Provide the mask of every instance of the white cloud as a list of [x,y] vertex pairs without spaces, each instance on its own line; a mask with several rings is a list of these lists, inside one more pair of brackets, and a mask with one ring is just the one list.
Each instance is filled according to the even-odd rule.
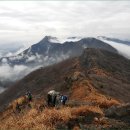
[[130,46],[128,45],[126,45],[122,43],[118,43],[111,41],[105,40],[101,40],[104,41],[106,43],[110,44],[112,46],[117,49],[120,54],[129,59],[130,59]]
[[12,81],[17,80],[21,78],[25,75],[29,73],[30,71],[31,73],[31,69],[26,66],[22,65],[16,65],[13,67],[11,67],[11,66],[7,64],[4,64],[0,66],[0,77],[1,81],[7,80],[11,80]]
[[20,1],[1,1],[0,4],[0,41],[6,42],[15,41],[24,42],[22,43],[31,44],[35,43],[46,35],[51,35],[59,37],[78,36],[92,36],[103,35],[115,37],[120,37],[125,39],[129,39],[129,32],[130,28],[129,24],[130,20],[130,2],[128,1],[72,1],[61,1],[63,2],[57,1]]
[[35,60],[36,58],[37,57],[33,55],[29,57],[28,58],[26,61],[26,62],[30,62]]
[[5,58],[3,58],[2,61],[3,64],[6,64],[7,63],[7,59]]
[[[18,80],[22,78],[26,75],[34,70],[35,70],[42,66],[43,67],[56,63],[68,58],[69,56],[68,54],[64,55],[64,54],[59,55],[61,56],[53,56],[55,57],[51,56],[53,57],[45,56],[46,57],[36,54],[36,56],[26,57],[27,58],[26,62],[30,62],[35,60],[35,64],[31,65],[16,65],[12,66],[9,64],[8,63],[6,58],[3,58],[2,63],[2,65],[0,65],[0,82],[13,81],[14,81]],[[11,61],[12,60],[15,60],[23,57],[21,56],[15,56],[17,57],[12,57]]]
[[5,90],[5,88],[1,87],[0,88],[0,93],[4,92]]

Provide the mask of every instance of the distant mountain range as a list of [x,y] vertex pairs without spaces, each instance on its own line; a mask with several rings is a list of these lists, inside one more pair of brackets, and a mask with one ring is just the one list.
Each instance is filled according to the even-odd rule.
[[39,65],[45,66],[56,63],[63,60],[68,58],[77,56],[81,55],[81,54],[85,48],[98,48],[110,51],[111,52],[119,53],[118,52],[118,50],[111,45],[109,45],[109,43],[110,41],[127,45],[130,45],[130,43],[129,41],[125,41],[113,38],[106,37],[104,36],[100,36],[96,38],[90,37],[86,38],[76,37],[68,37],[65,42],[61,44],[57,37],[45,36],[41,41],[33,45],[27,49],[17,55],[13,56],[5,57],[0,58],[0,63],[1,65],[6,63],[7,64],[11,65],[9,66],[20,65],[25,65],[34,66],[32,67]]
[[118,39],[116,38],[112,38],[104,36],[100,36],[96,37],[99,38],[101,40],[105,40],[114,42],[128,45],[130,46],[130,41]]
[[95,38],[83,38],[77,41],[75,39],[77,38],[73,37],[67,39],[71,40],[73,39],[76,41],[69,41],[62,43],[64,44],[58,43],[58,39],[56,44],[56,38],[49,36],[45,36],[41,41],[33,45],[32,46],[21,53],[15,56],[7,57],[2,57],[0,60],[0,64],[6,63],[12,66],[17,65],[28,65],[35,66],[41,64],[42,66],[46,66],[51,64],[56,63],[63,60],[68,58],[77,56],[81,55],[84,49],[87,48],[97,48],[106,50],[117,53],[117,50],[108,44],[101,41]]

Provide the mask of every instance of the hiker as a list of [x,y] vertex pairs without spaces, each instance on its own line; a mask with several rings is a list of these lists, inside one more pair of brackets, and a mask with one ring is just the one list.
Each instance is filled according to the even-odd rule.
[[62,95],[61,97],[61,101],[62,105],[65,105],[67,100],[68,99],[66,95]]
[[19,112],[21,111],[20,106],[17,101],[16,106],[16,111]]
[[61,95],[59,93],[56,97],[56,107],[59,107],[61,103]]
[[32,95],[30,91],[27,91],[26,95],[29,102],[33,101],[32,100]]
[[57,95],[60,93],[55,91],[56,90],[52,90],[48,92],[47,99],[48,106],[55,106],[56,104]]
[[51,99],[52,101],[51,96],[48,92],[47,99],[48,106],[52,105],[51,104]]

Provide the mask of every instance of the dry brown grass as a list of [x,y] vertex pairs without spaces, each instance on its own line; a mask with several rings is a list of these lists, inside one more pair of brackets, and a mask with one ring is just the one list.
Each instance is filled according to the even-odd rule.
[[94,104],[99,106],[100,107],[104,108],[108,108],[112,106],[113,105],[119,105],[120,103],[120,102],[116,100],[111,98],[107,98],[107,97],[99,93],[95,92],[93,93],[92,93],[88,96],[87,96],[83,99],[88,102],[88,101],[94,103]]
[[79,106],[81,107],[73,108],[72,107],[71,111],[72,116],[77,116],[75,117],[80,116],[88,116],[94,114],[92,115],[99,116],[103,116],[104,115],[102,110],[98,107],[94,106],[96,107],[92,106]]
[[65,124],[71,120],[69,119],[74,119],[81,115],[86,116],[90,115],[91,113],[94,116],[100,115],[101,117],[103,114],[103,113],[101,109],[97,107],[88,106],[90,107],[85,106],[81,106],[81,107],[74,108],[64,107],[58,110],[54,108],[50,109],[45,108],[43,112],[40,112],[36,109],[31,109],[27,112],[23,114],[17,114],[19,115],[13,114],[12,114],[4,119],[0,121],[0,129],[38,129],[51,130],[55,129],[56,125],[59,123]]
[[74,84],[71,91],[72,91],[70,99],[72,100],[76,100],[80,102],[85,102],[95,104],[95,106],[98,106],[104,108],[108,108],[112,106],[113,105],[118,105],[121,103],[118,100],[108,97],[104,95],[99,92],[92,86],[91,82],[87,80],[84,80],[79,83],[75,84]]
[[20,97],[9,104],[8,109],[13,109],[15,111],[16,110],[16,106],[17,104],[22,105],[26,104],[27,103],[27,99],[26,96],[21,96],[23,97]]
[[82,82],[75,84],[74,83],[71,90],[72,92],[70,98],[71,99],[78,100],[82,100],[84,97],[89,96],[87,95],[93,91],[93,87],[91,85],[88,80],[83,80]]
[[42,112],[37,111],[39,110],[33,109],[29,110],[28,112],[22,115],[13,115],[13,116],[11,115],[7,118],[1,121],[0,126],[1,129],[11,129],[9,128],[16,129],[24,129],[26,128],[31,129],[29,128],[34,129],[42,129],[53,130],[58,122],[61,122],[66,123],[71,117],[71,113],[70,109],[66,108],[64,108],[60,110],[52,109],[46,109]]
[[[55,130],[55,129],[58,124],[66,124],[71,121],[77,119],[79,119],[80,116],[89,117],[91,116],[94,120],[94,117],[101,118],[105,115],[100,107],[102,106],[105,107],[111,106],[113,104],[118,104],[118,102],[116,100],[112,99],[111,100],[107,99],[108,98],[101,94],[100,94],[91,87],[93,86],[90,86],[89,82],[86,81],[82,82],[78,88],[78,90],[75,89],[78,87],[74,87],[73,90],[75,90],[75,96],[77,92],[82,95],[86,89],[90,92],[87,96],[85,94],[81,99],[80,95],[79,98],[81,101],[94,102],[96,103],[95,106],[87,106],[69,107],[60,107],[60,109],[50,108],[45,108],[45,106],[41,112],[39,109],[36,108],[40,105],[44,105],[45,101],[43,100],[33,100],[34,107],[33,107],[28,110],[23,110],[23,113],[13,113],[9,112],[10,109],[4,113],[3,117],[4,117],[0,122],[0,129],[38,129],[51,130]],[[96,122],[92,122],[94,123],[104,125],[108,123],[104,120],[99,120]],[[16,101],[21,101],[18,103],[23,103],[24,100],[21,100],[24,98],[20,98]],[[74,128],[72,129],[76,130],[81,129],[77,126],[75,126],[76,124],[74,126]],[[88,86],[86,87],[85,85],[87,84]],[[89,89],[86,88],[90,87],[89,88]],[[13,104],[15,102],[14,100]],[[73,95],[74,97],[74,92]]]
[[[105,96],[100,93],[92,86],[90,81],[86,80],[82,80],[80,83],[76,82],[72,87],[70,100],[72,100],[74,99],[80,102],[87,102],[96,104],[93,107],[92,104],[91,104],[87,106],[81,106],[79,105],[78,107],[74,106],[72,108],[70,107],[60,107],[60,109],[50,108],[46,108],[45,104],[45,100],[43,100],[43,98],[37,100],[33,100],[32,105],[33,107],[30,108],[26,110],[26,106],[23,111],[19,113],[11,113],[11,108],[4,112],[3,117],[0,121],[0,129],[37,129],[50,130],[54,130],[58,124],[66,124],[71,121],[80,118],[80,116],[89,117],[91,116],[93,119],[94,121],[94,117],[101,118],[105,115],[104,114],[101,108],[107,108],[113,105],[118,105],[119,103],[117,100],[109,98]],[[14,104],[18,103],[20,104],[24,104],[26,100],[24,99],[26,98],[22,97],[12,102],[10,106],[15,106]],[[107,124],[106,120],[99,120],[93,123],[104,124],[102,125]],[[74,124],[74,130],[78,130],[80,128]],[[41,110],[38,108],[42,106],[42,110]]]
[[104,69],[95,68],[97,67],[91,69],[90,68],[89,73],[91,73],[102,76],[107,76],[105,77],[112,75],[106,71],[102,70]]

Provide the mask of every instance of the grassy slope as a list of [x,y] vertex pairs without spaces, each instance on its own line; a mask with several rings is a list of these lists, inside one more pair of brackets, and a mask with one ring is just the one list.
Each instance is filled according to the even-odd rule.
[[[122,125],[125,126],[125,124],[116,122],[109,120],[104,117],[104,110],[108,108],[113,105],[117,105],[121,103],[130,99],[128,92],[122,96],[122,93],[129,90],[129,69],[130,61],[120,56],[103,51],[95,50],[91,49],[87,49],[84,53],[80,58],[75,58],[67,60],[59,64],[37,70],[33,72],[17,83],[4,93],[0,97],[0,105],[4,104],[12,101],[11,105],[3,112],[1,113],[0,124],[0,128],[6,129],[9,128],[17,129],[20,128],[33,128],[38,129],[45,128],[52,129],[65,127],[69,128],[81,128],[80,124],[87,128],[90,124],[99,125],[106,127],[117,124],[118,126]],[[69,96],[69,100],[66,107],[61,107],[60,109],[56,109],[46,108],[46,92],[53,88],[60,92]],[[31,105],[32,109],[28,107],[27,103],[23,104],[22,100],[18,101],[22,103],[21,107],[22,111],[18,114],[13,107],[15,103],[13,100],[23,95],[27,88],[31,90],[34,96],[34,100]],[[113,68],[118,61],[119,66],[114,69]],[[122,70],[118,70],[119,67],[122,67]],[[86,126],[86,122],[88,122],[88,126]],[[4,96],[8,97],[5,100]],[[124,84],[120,84],[121,81]]]

